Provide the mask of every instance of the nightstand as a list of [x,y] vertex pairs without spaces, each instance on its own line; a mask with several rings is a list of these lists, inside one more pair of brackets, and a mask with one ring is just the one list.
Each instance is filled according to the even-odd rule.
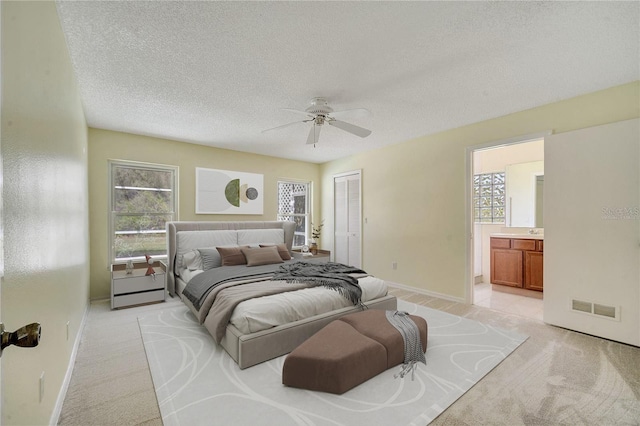
[[166,296],[165,277],[165,273],[166,269],[163,264],[155,261],[154,266],[155,275],[146,276],[147,264],[143,263],[134,264],[134,269],[131,274],[127,274],[125,268],[125,264],[112,265],[111,270],[111,308],[114,309],[164,301]]

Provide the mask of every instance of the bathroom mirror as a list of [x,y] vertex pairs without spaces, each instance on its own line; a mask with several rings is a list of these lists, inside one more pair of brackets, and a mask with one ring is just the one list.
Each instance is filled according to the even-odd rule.
[[518,227],[539,228],[543,228],[543,213],[544,171],[544,161],[533,162],[514,164],[506,166],[505,174],[506,206],[505,214],[506,218],[505,222],[507,227]]

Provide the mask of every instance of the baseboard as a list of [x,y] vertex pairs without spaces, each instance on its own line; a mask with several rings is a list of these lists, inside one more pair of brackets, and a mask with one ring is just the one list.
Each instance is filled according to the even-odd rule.
[[442,299],[454,302],[462,303],[466,303],[465,298],[456,297],[431,291],[401,284],[393,282],[386,281],[387,285],[398,288],[428,296]]
[[92,301],[88,300],[82,318],[78,331],[76,335],[74,344],[69,361],[68,367],[61,387],[56,402],[54,409],[51,416],[49,424],[53,426],[58,424],[64,402],[69,386],[72,375],[79,346],[86,321],[88,315],[91,302]]

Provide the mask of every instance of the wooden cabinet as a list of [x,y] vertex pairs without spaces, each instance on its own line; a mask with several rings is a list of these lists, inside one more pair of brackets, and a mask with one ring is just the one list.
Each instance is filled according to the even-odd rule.
[[543,291],[543,252],[534,251],[525,251],[525,269],[524,288],[534,290]]
[[521,251],[516,250],[496,248],[491,250],[491,283],[498,284],[507,285],[515,287],[523,287],[523,256]]
[[158,263],[154,264],[155,275],[145,275],[147,268],[147,263],[142,264],[136,264],[134,269],[131,274],[127,273],[123,265],[112,265],[111,278],[111,308],[113,309],[156,302],[160,302],[165,300],[165,268],[163,264]]
[[490,254],[491,258],[491,283],[539,291],[543,291],[543,241],[535,239],[501,238],[495,237],[491,237],[491,250]]

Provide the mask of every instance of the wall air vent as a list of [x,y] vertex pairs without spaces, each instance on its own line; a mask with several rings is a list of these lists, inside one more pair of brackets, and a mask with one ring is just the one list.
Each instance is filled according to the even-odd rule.
[[582,301],[573,299],[575,300],[572,300],[572,309],[578,311],[589,313],[592,313],[592,308],[593,304],[589,302]]
[[616,307],[602,305],[598,304],[594,304],[594,314],[603,316],[615,319],[617,318],[617,311]]
[[620,308],[615,306],[609,306],[592,302],[573,299],[571,301],[571,309],[576,312],[585,313],[593,316],[597,316],[615,320],[620,321]]

